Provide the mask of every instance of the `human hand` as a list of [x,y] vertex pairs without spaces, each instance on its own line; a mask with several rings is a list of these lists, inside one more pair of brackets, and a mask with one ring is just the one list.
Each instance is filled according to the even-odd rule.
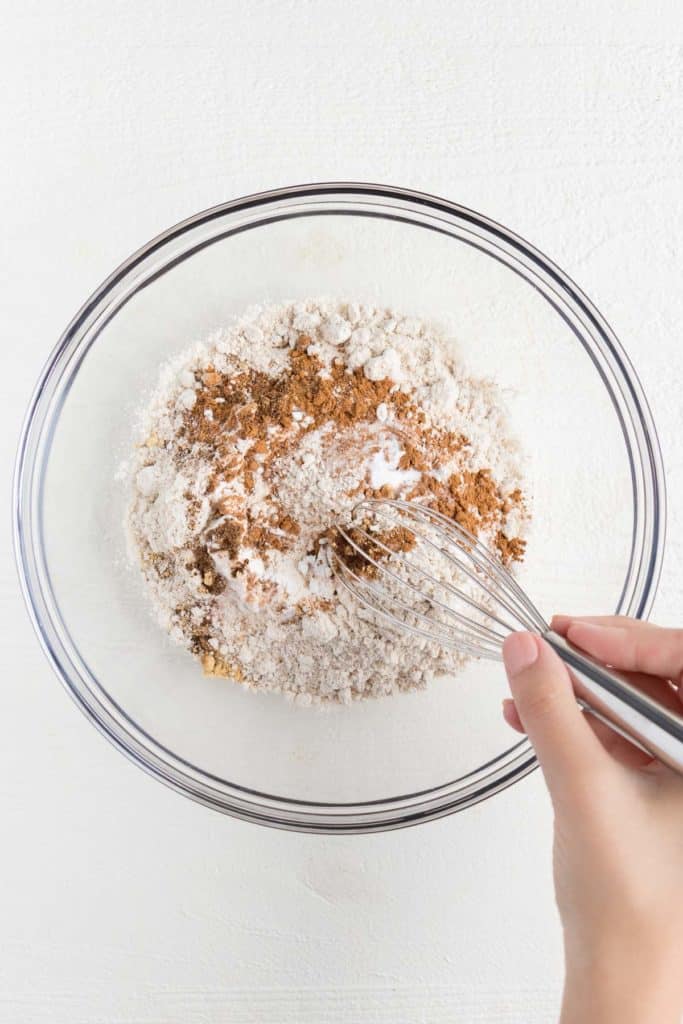
[[[513,700],[504,701],[504,718],[514,729],[528,734],[539,760],[554,808],[554,872],[556,897],[564,932],[566,977],[561,1024],[679,1024],[683,1007],[683,780],[577,706],[567,668],[545,642],[530,633],[514,633],[505,640],[503,653]],[[623,617],[579,618],[555,616],[551,627],[590,655],[630,674],[635,683],[671,708],[683,713],[683,630],[665,629]]]

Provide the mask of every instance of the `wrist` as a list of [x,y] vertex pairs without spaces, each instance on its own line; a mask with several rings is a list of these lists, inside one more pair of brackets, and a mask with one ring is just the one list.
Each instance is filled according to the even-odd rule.
[[640,937],[627,934],[592,948],[575,951],[567,950],[566,976],[561,1024],[584,1024],[588,1020],[601,1024],[680,1024],[683,1007],[683,984],[678,951],[670,946],[649,943]]

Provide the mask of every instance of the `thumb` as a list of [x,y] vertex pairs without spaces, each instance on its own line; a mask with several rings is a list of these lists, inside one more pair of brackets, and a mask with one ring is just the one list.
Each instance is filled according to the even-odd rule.
[[575,699],[568,670],[561,660],[542,639],[530,633],[513,633],[506,638],[503,647],[503,656],[510,687],[518,715],[536,753],[553,799],[570,791],[578,778],[604,761],[604,750],[585,719]]

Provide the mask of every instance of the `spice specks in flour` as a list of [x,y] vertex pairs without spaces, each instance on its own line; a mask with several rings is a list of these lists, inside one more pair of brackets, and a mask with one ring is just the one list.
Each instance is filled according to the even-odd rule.
[[[127,525],[132,550],[141,566],[158,618],[174,639],[196,654],[207,674],[227,676],[254,688],[282,691],[302,703],[350,700],[422,687],[430,676],[457,671],[463,657],[391,634],[334,584],[326,552],[330,527],[362,497],[395,497],[427,503],[490,543],[506,564],[524,557],[526,510],[516,445],[510,439],[494,385],[466,377],[438,333],[386,310],[336,302],[308,301],[252,311],[228,329],[187,351],[162,371],[160,383],[142,417],[140,440],[129,468],[131,495]],[[381,541],[391,550],[406,551],[410,540],[391,530]]]

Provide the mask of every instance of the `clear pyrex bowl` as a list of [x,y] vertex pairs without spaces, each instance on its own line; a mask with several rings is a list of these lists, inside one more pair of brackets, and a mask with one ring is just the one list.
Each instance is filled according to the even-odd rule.
[[663,553],[665,506],[663,470],[653,422],[635,372],[607,324],[572,281],[533,247],[490,219],[441,199],[401,189],[359,184],[321,184],[282,189],[237,200],[198,214],[157,237],[113,272],[76,315],[48,360],[30,404],[18,455],[15,488],[16,551],[24,593],[38,636],[53,667],[87,717],[122,751],[157,778],[210,807],[262,824],[320,832],[360,832],[405,826],[465,808],[507,787],[536,765],[527,741],[518,742],[502,720],[499,703],[506,689],[499,664],[473,662],[457,678],[437,680],[424,692],[322,710],[296,707],[278,696],[248,692],[226,679],[204,678],[193,659],[169,643],[149,614],[142,582],[126,563],[122,518],[125,496],[115,473],[131,442],[131,422],[165,359],[251,305],[321,295],[371,300],[443,325],[472,373],[496,378],[504,392],[512,428],[523,444],[535,520],[521,579],[544,612],[615,611],[644,617],[654,597]]

